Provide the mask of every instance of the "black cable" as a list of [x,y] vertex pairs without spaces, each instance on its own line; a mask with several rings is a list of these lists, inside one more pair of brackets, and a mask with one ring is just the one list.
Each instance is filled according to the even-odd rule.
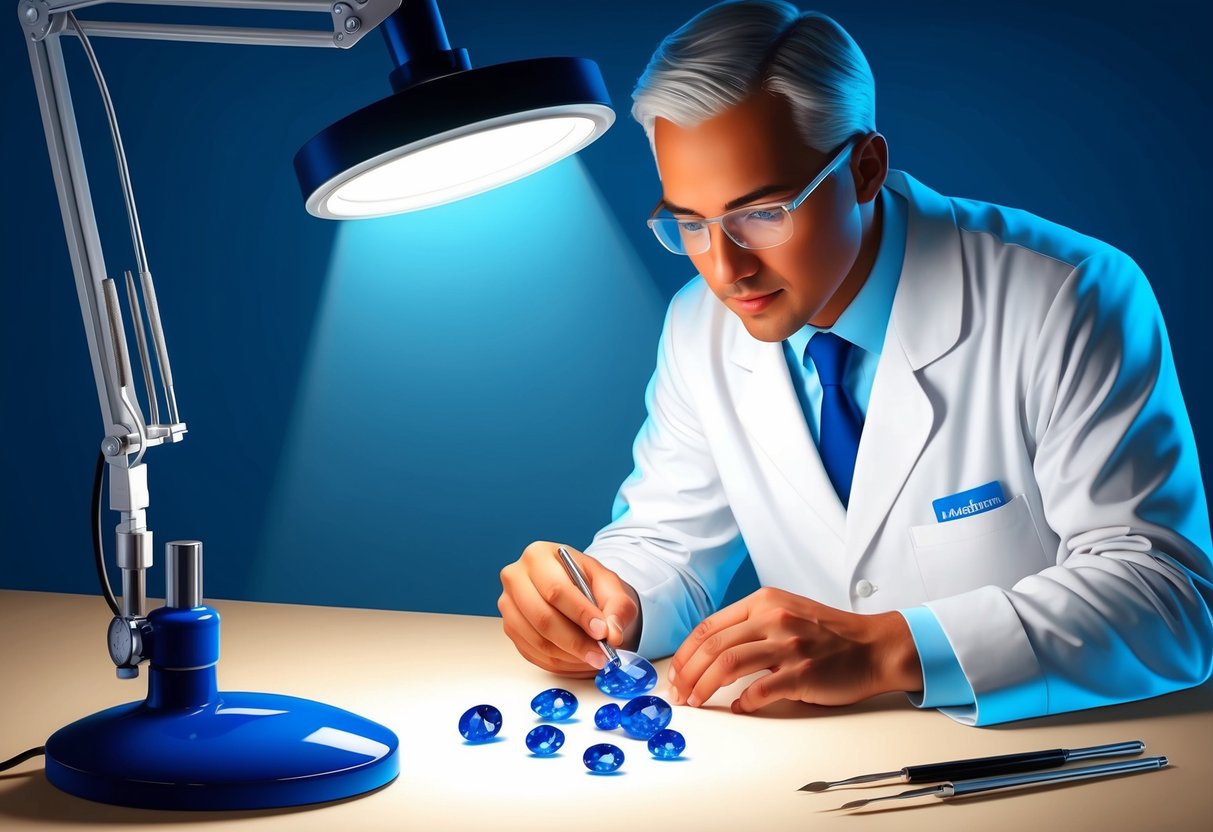
[[102,545],[102,486],[106,463],[103,453],[98,452],[93,484],[91,505],[93,546],[98,577],[103,594],[107,603],[115,617],[122,615],[118,603],[112,591],[107,572]]
[[23,752],[8,760],[0,762],[0,772],[14,767],[27,760],[45,754],[45,747],[41,746]]

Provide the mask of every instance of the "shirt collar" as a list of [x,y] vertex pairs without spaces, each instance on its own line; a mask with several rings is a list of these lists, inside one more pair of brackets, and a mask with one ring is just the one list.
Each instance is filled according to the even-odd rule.
[[[840,315],[834,326],[828,329],[856,346],[879,356],[881,352],[903,263],[906,240],[906,221],[907,207],[903,198],[888,188],[881,188],[883,219],[880,245],[871,272],[857,295]],[[819,331],[827,331],[807,323],[786,340],[795,355],[803,359],[809,339]]]

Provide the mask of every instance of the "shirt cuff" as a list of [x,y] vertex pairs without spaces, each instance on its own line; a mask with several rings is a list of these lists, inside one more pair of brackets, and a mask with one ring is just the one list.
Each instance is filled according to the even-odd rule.
[[908,694],[911,704],[921,708],[934,708],[973,705],[975,700],[972,688],[941,625],[932,611],[923,605],[897,611],[906,619],[920,659],[923,679],[923,692]]

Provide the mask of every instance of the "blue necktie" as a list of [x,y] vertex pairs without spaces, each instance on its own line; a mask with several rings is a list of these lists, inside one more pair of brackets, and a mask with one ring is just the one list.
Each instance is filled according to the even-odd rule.
[[821,383],[823,391],[820,419],[819,452],[828,476],[844,506],[848,506],[858,447],[863,425],[862,415],[852,395],[843,385],[844,373],[853,344],[830,332],[818,332],[810,338],[807,349]]

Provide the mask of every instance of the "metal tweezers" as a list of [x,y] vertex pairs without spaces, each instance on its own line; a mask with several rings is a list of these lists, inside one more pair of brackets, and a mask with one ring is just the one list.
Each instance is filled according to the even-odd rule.
[[895,795],[851,801],[839,808],[845,810],[859,808],[874,802],[932,796],[939,798],[948,798],[993,790],[1020,787],[1037,784],[1081,780],[1160,769],[1166,766],[1168,761],[1164,755],[1070,769],[1061,769],[949,782],[926,788],[910,790]]
[[863,775],[833,782],[817,781],[801,786],[800,791],[817,792],[840,786],[848,786],[894,779],[907,783],[933,783],[1058,768],[1069,762],[1097,758],[1140,754],[1145,748],[1145,743],[1139,740],[1074,749],[1053,749],[911,766],[895,771]]

